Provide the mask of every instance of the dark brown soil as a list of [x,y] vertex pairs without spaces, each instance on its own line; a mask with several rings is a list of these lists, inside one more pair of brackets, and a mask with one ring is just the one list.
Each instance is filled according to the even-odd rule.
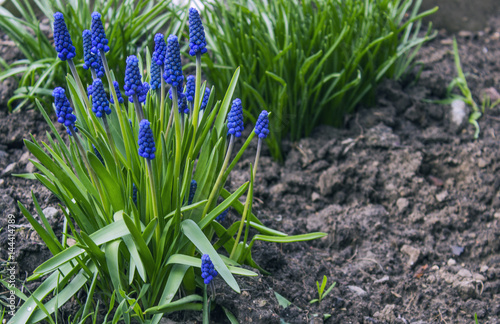
[[[257,243],[252,253],[257,263],[273,274],[256,278],[238,278],[242,294],[234,294],[220,278],[216,279],[216,302],[230,310],[243,323],[472,323],[475,312],[480,323],[500,323],[500,180],[496,173],[500,168],[500,108],[489,109],[480,121],[481,131],[479,140],[473,140],[474,129],[465,120],[458,125],[452,122],[451,106],[431,103],[422,99],[444,99],[447,86],[456,75],[452,54],[451,35],[441,31],[437,38],[424,47],[419,56],[423,69],[415,68],[407,83],[387,81],[379,87],[376,106],[369,109],[361,107],[358,113],[346,119],[346,128],[342,130],[320,126],[311,136],[296,143],[285,143],[286,160],[282,166],[274,162],[265,149],[261,158],[256,182],[254,210],[267,226],[292,234],[322,231],[329,234],[323,239],[314,242],[286,244]],[[7,115],[3,100],[0,115],[0,171],[15,163],[13,171],[0,175],[0,207],[3,216],[14,213],[18,225],[27,223],[20,213],[15,201],[20,201],[34,212],[30,190],[34,191],[43,208],[58,207],[50,193],[36,182],[11,177],[11,172],[18,173],[30,168],[22,141],[31,132],[42,139],[47,127],[36,111]],[[496,17],[484,31],[460,33],[458,41],[462,64],[475,99],[479,102],[484,90],[496,97],[496,89],[500,89],[500,17]],[[22,281],[38,264],[51,255],[28,226],[17,231],[16,251],[19,263],[18,278]],[[254,158],[255,146],[250,148],[231,177],[230,186],[232,190],[248,179],[248,169]],[[309,304],[310,300],[317,298],[316,283],[325,275],[337,285],[321,303]],[[0,234],[0,259],[6,259],[6,235],[3,230]],[[223,311],[218,307],[212,314],[213,323],[224,323]],[[285,309],[279,305],[274,291],[291,301],[292,305]],[[235,221],[237,217],[233,212],[225,222]],[[5,226],[7,217],[1,217],[0,227]],[[60,216],[54,216],[53,225],[61,221]],[[9,91],[3,83],[0,92]]]

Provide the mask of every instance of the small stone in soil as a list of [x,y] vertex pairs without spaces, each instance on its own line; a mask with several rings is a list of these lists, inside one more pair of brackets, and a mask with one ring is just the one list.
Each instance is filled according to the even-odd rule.
[[349,287],[348,285],[348,289],[352,292],[358,295],[358,296],[363,297],[367,295],[367,292],[361,288],[359,287],[350,285]]
[[1,175],[2,176],[10,175],[14,170],[16,168],[17,164],[18,163],[14,162],[10,164],[3,170],[3,171]]
[[56,218],[59,214],[59,212],[56,208],[52,207],[47,207],[42,211],[45,216],[49,222],[50,222]]
[[403,245],[403,246],[400,251],[406,254],[410,257],[407,263],[408,266],[411,267],[417,262],[420,255],[420,250],[417,248],[412,247],[408,245]]

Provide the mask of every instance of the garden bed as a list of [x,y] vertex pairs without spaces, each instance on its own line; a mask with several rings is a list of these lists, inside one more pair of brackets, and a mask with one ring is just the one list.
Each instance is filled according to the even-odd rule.
[[[379,88],[375,108],[363,109],[346,119],[346,128],[341,130],[328,127],[318,127],[310,137],[295,143],[285,143],[285,160],[282,166],[271,159],[268,151],[263,151],[256,180],[254,211],[265,225],[293,235],[319,230],[330,234],[322,240],[284,245],[257,242],[252,253],[257,263],[273,274],[256,278],[237,278],[243,293],[237,296],[220,278],[216,279],[216,302],[233,312],[241,323],[280,323],[280,318],[289,323],[323,323],[324,314],[332,315],[325,323],[471,323],[476,312],[480,323],[498,323],[500,319],[500,181],[496,173],[500,167],[500,108],[488,110],[480,121],[481,132],[479,140],[473,140],[474,128],[465,122],[458,126],[452,123],[449,106],[425,102],[421,99],[444,99],[447,86],[456,75],[453,59],[451,35],[442,32],[424,47],[418,56],[424,67],[420,74],[416,67],[405,83],[386,81]],[[6,227],[8,214],[15,215],[17,225],[21,225],[16,234],[17,278],[22,281],[41,263],[49,257],[50,253],[22,216],[17,206],[18,200],[35,213],[31,195],[32,190],[44,208],[55,208],[50,221],[60,231],[63,219],[55,199],[48,190],[35,181],[16,178],[10,175],[34,170],[22,141],[30,133],[42,140],[48,128],[40,114],[33,110],[7,115],[5,103],[15,86],[4,82],[0,87],[0,227]],[[486,89],[493,95],[499,95],[490,88],[500,89],[500,17],[491,20],[487,29],[476,32],[461,32],[458,41],[463,68],[475,99]],[[230,177],[230,186],[233,190],[248,179],[249,164],[253,162],[255,147],[251,147]],[[322,302],[310,305],[309,301],[317,297],[316,284],[325,275],[337,285]],[[7,234],[4,229],[0,234],[0,259],[7,259]],[[274,291],[294,304],[285,309],[279,305]],[[212,313],[213,321],[219,323],[225,318],[220,308]],[[225,222],[236,221],[236,215],[231,213]],[[71,312],[70,306],[62,310],[67,319]]]

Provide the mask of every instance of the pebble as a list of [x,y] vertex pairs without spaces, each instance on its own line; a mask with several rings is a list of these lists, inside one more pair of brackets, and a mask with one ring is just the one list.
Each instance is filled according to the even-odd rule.
[[3,186],[4,182],[5,182],[4,179],[0,179],[0,187]]
[[374,284],[379,284],[384,283],[390,280],[389,276],[387,275],[384,276],[380,279],[374,281]]
[[49,222],[54,219],[59,215],[59,211],[56,208],[52,207],[47,207],[42,211],[45,216]]
[[432,271],[438,271],[440,269],[438,265],[433,265],[431,268]]
[[30,152],[28,151],[26,151],[26,152],[22,154],[18,162],[18,163],[22,165],[28,163],[29,161],[30,156]]
[[363,297],[367,295],[367,292],[361,288],[357,286],[353,286],[351,285],[346,287],[352,292],[358,295],[358,296]]
[[396,203],[399,212],[403,212],[408,207],[409,203],[408,199],[404,198],[399,198]]
[[448,192],[449,191],[445,190],[440,193],[436,195],[436,199],[440,202],[444,201],[447,197],[448,196]]
[[17,163],[15,162],[10,164],[2,171],[1,177],[2,176],[9,175],[13,172],[17,165]]
[[394,311],[396,307],[394,304],[387,304],[382,311],[378,312],[376,312],[373,316],[380,321],[386,322],[389,323],[393,323],[397,320],[394,314]]
[[311,198],[312,201],[315,202],[321,199],[321,195],[315,192],[313,192]]
[[28,162],[25,168],[25,171],[28,173],[34,173],[36,170],[36,168],[34,164],[30,162]]
[[415,248],[408,245],[403,245],[402,249],[401,247],[401,252],[407,254],[409,257],[409,261],[408,259],[407,265],[410,267],[414,265],[417,262],[421,252],[420,251],[418,248]]
[[447,261],[447,265],[449,266],[453,266],[456,265],[456,261],[452,258],[451,258]]
[[486,265],[482,265],[480,268],[480,272],[481,272],[483,273],[488,271],[489,267]]

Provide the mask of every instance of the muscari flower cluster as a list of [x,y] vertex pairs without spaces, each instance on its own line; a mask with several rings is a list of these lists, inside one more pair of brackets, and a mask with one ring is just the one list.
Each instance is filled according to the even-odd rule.
[[196,180],[192,180],[190,186],[190,188],[188,200],[188,205],[191,205],[193,201],[197,188],[197,182]]
[[187,77],[185,94],[187,98],[188,103],[189,102],[194,102],[196,81],[195,78],[195,76],[191,75],[190,75]]
[[68,134],[72,136],[71,129],[75,129],[74,127],[76,120],[76,116],[72,114],[73,110],[71,107],[70,103],[65,94],[65,89],[58,87],[53,90],[52,96],[53,95],[55,99],[56,114],[58,118],[58,122],[65,125],[67,129]]
[[265,138],[268,136],[269,132],[269,125],[268,112],[264,110],[260,113],[260,114],[256,123],[254,131],[256,135],[257,135],[259,139]]
[[153,90],[160,89],[161,85],[161,69],[154,59],[152,59],[151,63],[151,67],[150,71],[151,75],[151,80],[150,82],[152,91]]
[[[186,94],[182,92],[181,88],[177,86],[178,109],[179,113],[182,114],[182,113],[187,114],[189,113],[189,108],[187,104],[187,101]],[[171,100],[173,99],[172,94],[172,87],[169,91],[169,97]]]
[[102,156],[95,146],[94,145],[93,143],[92,146],[94,152],[97,157],[101,162],[104,166],[105,163]]
[[76,56],[76,50],[72,43],[72,41],[69,32],[65,23],[64,17],[62,13],[56,12],[54,15],[54,22],[53,26],[54,36],[54,41],[56,49],[58,53],[58,57],[63,61],[70,60]]
[[125,81],[124,89],[125,91],[125,95],[128,96],[129,101],[133,103],[134,102],[133,98],[135,94],[138,98],[139,102],[145,102],[147,94],[149,90],[149,84],[141,82],[141,76],[139,68],[139,61],[137,57],[132,55],[127,58],[126,62]]
[[164,72],[163,76],[166,82],[173,87],[181,87],[184,79],[182,72],[180,49],[177,36],[173,35],[170,35],[167,40],[167,48],[166,55],[164,63]]
[[152,61],[154,61],[157,65],[161,67],[164,64],[167,51],[167,47],[163,34],[159,33],[155,35],[154,39],[155,45],[155,49],[152,56]]
[[138,137],[139,153],[140,156],[150,160],[155,158],[155,154],[156,150],[155,146],[154,137],[152,131],[150,127],[150,122],[144,118],[139,124],[140,128]]
[[[118,81],[113,81],[113,84],[117,97],[119,104],[124,103],[124,100],[122,96]],[[112,95],[109,101],[114,104],[114,100]]]
[[92,111],[97,115],[95,116],[101,118],[111,113],[111,110],[109,106],[109,102],[106,95],[102,81],[99,79],[94,79],[92,86]]
[[82,35],[83,39],[83,43],[84,61],[83,68],[87,70],[91,68],[94,70],[98,78],[102,78],[104,75],[104,69],[100,55],[94,54],[91,52],[92,46],[92,34],[90,30],[84,30]]
[[202,274],[201,275],[204,280],[205,285],[211,284],[210,283],[218,274],[214,267],[214,266],[208,254],[204,254],[201,259],[202,263],[201,264],[201,270]]
[[233,101],[232,106],[227,118],[228,131],[228,135],[233,135],[236,137],[240,137],[242,132],[244,128],[243,121],[243,111],[241,102],[242,101],[238,98]]
[[208,101],[210,96],[210,89],[206,87],[205,92],[200,108],[200,110],[205,110],[206,106],[208,105]]
[[105,51],[103,52],[108,52],[110,49],[108,45],[108,40],[106,37],[103,25],[101,19],[101,14],[97,12],[93,12],[91,16],[92,16],[91,26],[92,36],[92,46],[91,51],[95,54],[99,54],[100,50]]
[[194,8],[189,8],[189,29],[190,45],[189,43],[190,49],[189,53],[192,57],[198,54],[203,54],[207,52],[206,45],[206,41],[204,28],[198,11]]

